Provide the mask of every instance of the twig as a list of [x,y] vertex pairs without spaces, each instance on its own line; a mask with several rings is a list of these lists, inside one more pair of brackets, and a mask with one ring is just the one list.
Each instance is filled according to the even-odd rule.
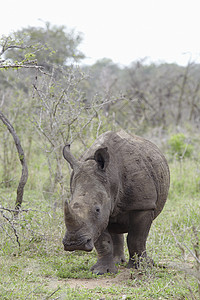
[[175,234],[172,229],[172,225],[170,229],[171,229],[171,232],[177,245],[180,249],[184,258],[185,261],[185,249],[182,245],[178,240]]
[[29,296],[41,286],[43,285],[43,284],[39,286],[38,286],[30,292],[29,293],[26,297],[25,300],[28,299]]
[[6,184],[15,180],[15,176],[14,178],[12,178],[9,180],[2,181],[1,180],[0,185],[5,184]]
[[0,69],[6,69],[15,68],[13,69],[18,68],[16,69],[23,68],[32,68],[41,70],[45,68],[44,67],[35,65],[23,64],[10,64],[8,65],[0,65]]
[[79,132],[75,135],[71,142],[71,143],[75,141],[74,140],[78,137],[76,136],[80,136],[80,135],[84,129],[89,125],[87,124],[91,124],[90,123],[95,116],[96,116],[96,111],[90,118],[82,127]]
[[[39,210],[31,209],[20,209],[19,212],[26,212],[26,213],[30,211],[32,212],[36,212],[47,213],[48,215],[48,212]],[[13,209],[2,207],[0,204],[0,210],[5,210],[11,212],[9,213],[13,212],[14,213],[18,211],[19,210]]]
[[184,243],[183,244],[193,257],[194,257],[198,264],[200,264],[200,260],[190,248]]
[[14,242],[13,238],[12,238],[4,227],[4,226],[0,224],[1,227],[6,233],[13,243],[14,243]]
[[28,178],[28,167],[26,163],[25,155],[18,136],[15,131],[15,130],[12,125],[9,121],[0,110],[0,118],[11,134],[14,140],[18,153],[19,159],[21,163],[22,167],[22,172],[20,180],[18,185],[17,192],[17,197],[15,205],[15,207],[18,211],[21,206],[21,204],[23,200],[24,188]]
[[27,49],[33,47],[31,46],[25,46],[13,45],[7,46],[7,41],[8,43],[9,38],[6,38],[6,39],[3,46],[2,45],[2,49],[0,53],[0,56],[4,54],[7,50],[12,49],[24,49],[22,50]]
[[179,263],[169,263],[169,266],[172,268],[174,268],[184,272],[187,276],[188,275],[195,277],[198,280],[200,280],[200,273],[194,270],[187,266],[187,264]]
[[4,215],[2,211],[0,211],[3,217],[8,221],[12,228],[14,232],[16,239],[17,242],[20,249],[20,246],[19,237],[15,228],[13,225],[13,223],[8,217]]
[[99,114],[96,112],[99,120],[97,130],[96,137],[97,139],[99,135],[99,131],[101,127],[102,123],[101,119],[100,114]]
[[191,297],[192,300],[196,300],[196,298],[192,290],[192,288],[187,279],[187,277],[185,273],[185,278],[184,279],[187,285],[187,287],[190,293]]
[[60,287],[58,287],[52,294],[44,298],[44,300],[48,299],[52,296],[58,291],[60,290]]

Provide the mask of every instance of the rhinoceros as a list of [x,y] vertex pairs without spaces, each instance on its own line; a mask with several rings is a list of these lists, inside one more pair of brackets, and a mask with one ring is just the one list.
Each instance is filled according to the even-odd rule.
[[71,176],[70,184],[71,196],[71,202],[66,201],[64,205],[64,210],[65,222],[67,230],[63,240],[64,250],[69,251],[79,250],[90,251],[95,247],[97,252],[98,258],[97,262],[91,269],[95,274],[113,273],[117,272],[116,264],[125,262],[124,247],[124,233],[127,233],[127,242],[129,254],[128,268],[138,267],[138,261],[148,259],[146,252],[146,241],[153,220],[159,215],[163,208],[167,198],[170,181],[169,168],[165,158],[156,145],[146,139],[134,135],[130,135],[123,131],[116,132],[108,131],[99,136],[92,146],[78,160],[73,156],[68,145],[63,148],[63,155],[73,170]]

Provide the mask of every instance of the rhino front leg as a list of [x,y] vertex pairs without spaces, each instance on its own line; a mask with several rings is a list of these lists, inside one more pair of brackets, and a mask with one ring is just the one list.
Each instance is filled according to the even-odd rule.
[[91,269],[92,272],[98,275],[101,275],[105,273],[117,273],[117,269],[114,262],[113,255],[113,244],[111,236],[108,232],[107,230],[103,232],[96,242],[95,245],[96,250],[98,255],[98,259],[97,262]]
[[125,235],[121,234],[110,233],[112,238],[113,244],[113,255],[115,264],[118,264],[126,262],[125,256],[124,253],[124,236]]
[[129,229],[127,239],[128,248],[130,257],[129,260],[127,267],[130,268],[138,268],[140,263],[145,258],[147,262],[153,264],[153,261],[147,257],[146,250],[146,242],[149,231],[154,217],[154,212],[153,210],[149,210],[147,211],[134,211],[130,213],[129,224]]

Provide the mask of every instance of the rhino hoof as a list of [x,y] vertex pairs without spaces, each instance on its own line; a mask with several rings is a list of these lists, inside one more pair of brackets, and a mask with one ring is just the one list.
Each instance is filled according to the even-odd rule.
[[93,273],[94,274],[98,275],[102,275],[106,273],[112,273],[116,274],[117,273],[117,269],[115,265],[114,264],[109,266],[105,266],[100,264],[100,263],[97,262],[91,269],[91,270]]
[[119,257],[121,256],[118,256],[114,257],[114,263],[117,264],[122,264],[126,263],[126,261],[125,256]]

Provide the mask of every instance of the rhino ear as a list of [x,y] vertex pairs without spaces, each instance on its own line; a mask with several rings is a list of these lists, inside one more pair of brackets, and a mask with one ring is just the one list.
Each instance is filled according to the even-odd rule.
[[101,148],[97,150],[96,151],[94,155],[94,158],[97,163],[97,166],[98,164],[99,169],[104,170],[106,169],[109,163],[109,154],[107,150],[108,150],[107,146],[106,148]]

